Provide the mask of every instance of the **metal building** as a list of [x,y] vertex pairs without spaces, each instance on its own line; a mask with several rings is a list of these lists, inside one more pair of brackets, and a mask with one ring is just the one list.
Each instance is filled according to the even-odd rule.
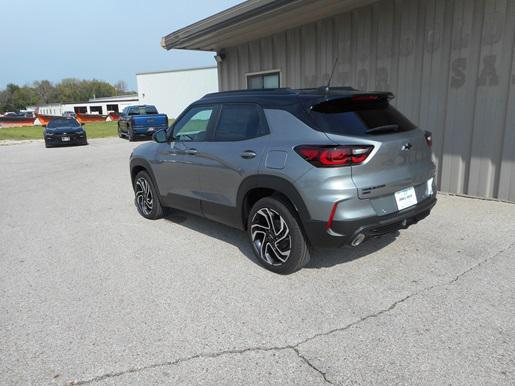
[[387,90],[395,93],[397,107],[421,127],[434,133],[434,150],[438,166],[438,183],[442,191],[515,201],[515,0],[250,0],[165,36],[161,43],[164,48],[217,51],[220,89],[225,90],[253,87],[292,87],[296,88],[320,86],[326,83],[334,62],[338,58],[333,85],[348,85],[365,90]]
[[218,91],[218,75],[216,66],[210,67],[194,68],[164,71],[140,73],[136,75],[139,100],[141,104],[151,104],[156,106],[159,112],[167,114],[169,118],[175,118],[191,103],[206,94]]

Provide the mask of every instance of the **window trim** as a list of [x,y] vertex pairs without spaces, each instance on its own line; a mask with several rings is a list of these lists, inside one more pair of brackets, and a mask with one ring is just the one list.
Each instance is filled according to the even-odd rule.
[[254,72],[246,73],[245,76],[246,84],[246,88],[249,89],[249,77],[251,77],[261,75],[266,75],[273,74],[277,73],[279,76],[279,85],[278,89],[282,87],[282,71],[279,69],[273,69],[269,70],[266,70]]

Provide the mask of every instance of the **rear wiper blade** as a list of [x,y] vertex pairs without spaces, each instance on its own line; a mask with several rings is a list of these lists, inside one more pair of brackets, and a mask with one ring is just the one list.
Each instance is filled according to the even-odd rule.
[[390,125],[385,125],[369,129],[365,132],[370,133],[382,131],[398,131],[400,127],[399,126],[398,124],[392,124]]

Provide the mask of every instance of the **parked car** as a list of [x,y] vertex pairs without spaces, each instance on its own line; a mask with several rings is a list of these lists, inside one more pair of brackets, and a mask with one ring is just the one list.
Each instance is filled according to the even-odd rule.
[[59,118],[50,120],[46,126],[44,126],[44,135],[45,147],[59,146],[64,145],[86,145],[88,144],[86,131],[82,125],[74,118]]
[[162,216],[164,207],[178,208],[246,231],[259,262],[274,273],[289,274],[303,267],[310,260],[310,247],[357,246],[368,239],[409,227],[429,215],[436,202],[435,169],[431,151],[432,135],[418,128],[390,104],[391,93],[365,93],[349,88],[338,89],[237,91],[210,94],[188,107],[169,129],[155,132],[154,141],[135,148],[129,160],[137,210],[146,219],[156,219]]
[[76,113],[72,111],[66,111],[64,112],[63,112],[62,116],[66,118],[76,118]]
[[127,137],[129,141],[133,141],[140,137],[150,138],[156,130],[166,129],[168,126],[168,117],[164,114],[159,114],[155,106],[149,105],[139,105],[137,106],[129,106],[124,109],[120,115],[120,118],[118,122],[118,134],[120,138]]
[[36,118],[35,115],[36,114],[32,111],[26,111],[21,113],[20,113],[23,118]]

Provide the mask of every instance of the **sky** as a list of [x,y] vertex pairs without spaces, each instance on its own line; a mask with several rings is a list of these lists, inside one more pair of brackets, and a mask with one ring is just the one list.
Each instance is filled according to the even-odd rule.
[[130,89],[136,90],[136,73],[203,66],[215,65],[214,53],[177,50],[165,51],[160,45],[160,38],[178,29],[242,2],[243,0],[38,0],[0,0],[0,90],[10,83],[25,85],[37,80],[49,80],[55,83],[64,78],[97,79],[114,83],[120,80],[125,81]]

